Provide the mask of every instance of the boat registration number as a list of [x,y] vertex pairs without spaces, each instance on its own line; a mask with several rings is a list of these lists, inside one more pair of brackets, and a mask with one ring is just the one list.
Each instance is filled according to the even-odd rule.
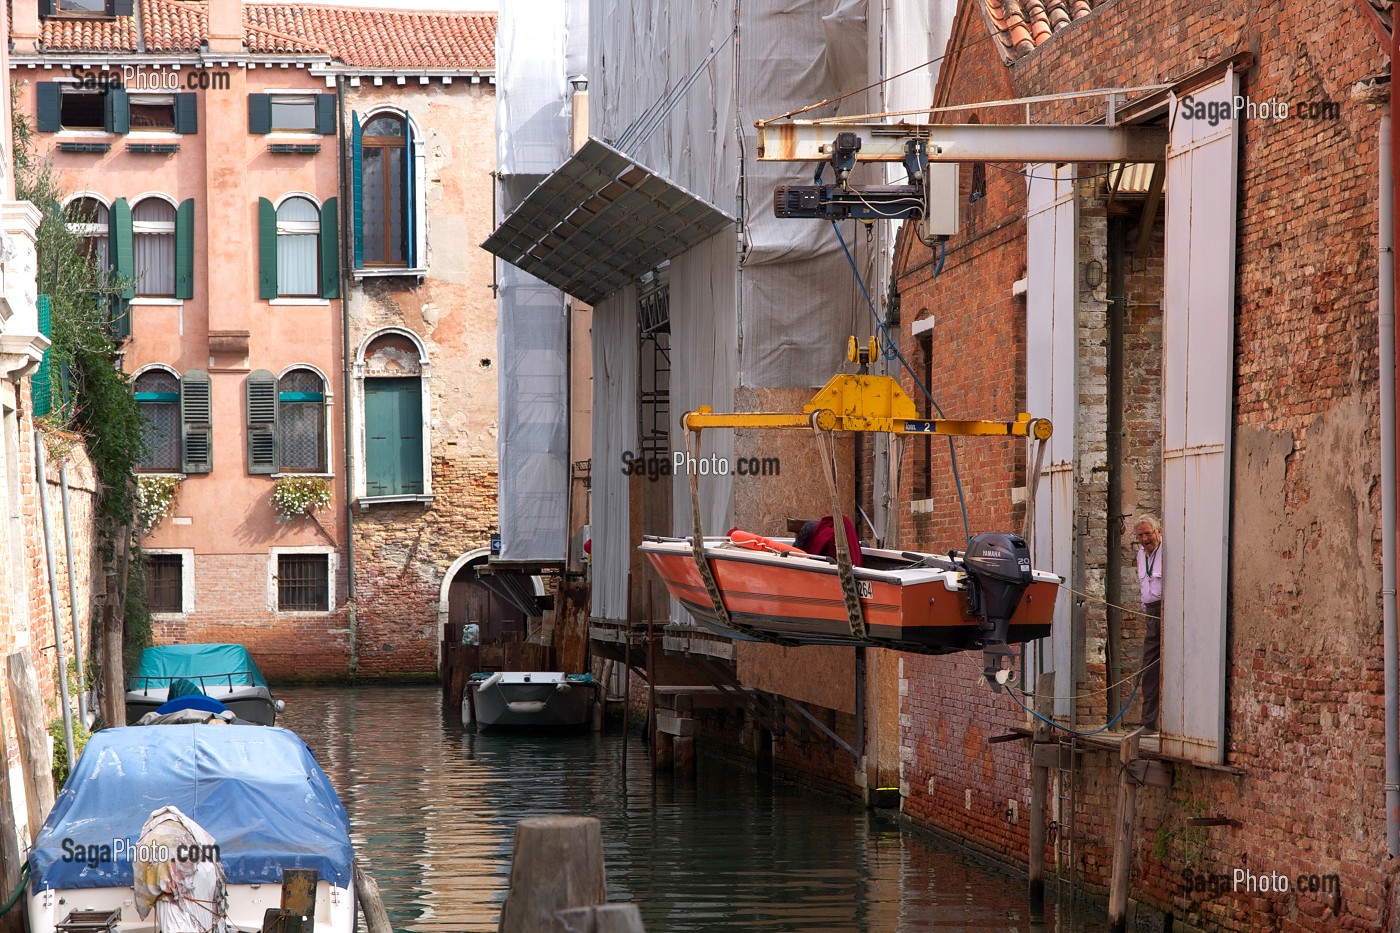
[[856,585],[858,596],[863,599],[870,599],[873,595],[873,589],[871,581],[857,580]]

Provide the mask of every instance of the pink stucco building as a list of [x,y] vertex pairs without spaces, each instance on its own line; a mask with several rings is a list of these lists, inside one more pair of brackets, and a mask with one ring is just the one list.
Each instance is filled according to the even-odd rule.
[[[178,481],[175,505],[141,540],[156,641],[233,641],[248,645],[270,673],[308,677],[344,675],[360,668],[386,675],[434,670],[445,569],[466,553],[486,550],[494,527],[495,323],[489,258],[474,249],[490,227],[495,16],[481,13],[423,13],[213,0],[14,0],[10,76],[41,150],[53,159],[73,229],[85,236],[125,291],[110,313],[127,371],[150,423],[141,475]],[[293,479],[324,481],[331,503],[307,515],[288,517],[274,507],[273,490]],[[415,596],[388,614],[357,608],[355,588],[408,578]],[[426,526],[454,529],[416,547],[402,541]]]

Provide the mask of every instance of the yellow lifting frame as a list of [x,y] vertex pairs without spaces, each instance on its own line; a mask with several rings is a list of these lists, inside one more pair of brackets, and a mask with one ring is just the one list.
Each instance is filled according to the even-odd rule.
[[804,407],[802,413],[715,413],[709,405],[685,414],[683,424],[689,430],[697,433],[708,428],[784,429],[791,428],[918,435],[1030,437],[1040,441],[1048,440],[1052,432],[1051,421],[1021,413],[1012,421],[935,419],[920,419],[915,405],[894,377],[880,375],[836,374]]

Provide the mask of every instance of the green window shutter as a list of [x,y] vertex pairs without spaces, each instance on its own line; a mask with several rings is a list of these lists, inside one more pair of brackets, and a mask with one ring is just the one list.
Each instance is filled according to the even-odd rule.
[[210,375],[204,370],[190,370],[181,377],[181,383],[182,471],[186,473],[209,473],[212,468],[212,403]]
[[109,132],[125,134],[130,132],[130,119],[128,95],[124,88],[116,87],[109,87],[104,94],[104,128]]
[[336,131],[337,115],[335,94],[320,94],[316,96],[315,111],[315,131],[322,135],[333,135]]
[[422,494],[424,489],[422,463],[421,385],[419,378],[376,378],[365,380],[365,412],[366,440],[365,463],[367,496]]
[[195,134],[198,130],[197,94],[190,92],[183,92],[174,94],[175,106],[174,123],[176,132],[182,134]]
[[249,374],[246,383],[247,466],[248,474],[269,474],[277,472],[279,465],[277,435],[278,401],[277,378],[268,370],[258,370]]
[[177,207],[175,223],[175,297],[179,299],[192,299],[194,295],[193,281],[194,251],[194,208],[193,199],[186,199]]
[[109,246],[113,273],[120,281],[123,287],[119,297],[125,302],[135,296],[135,277],[132,216],[129,204],[124,198],[118,198],[113,204],[109,212]]
[[404,228],[405,248],[404,253],[408,268],[418,268],[418,249],[416,229],[417,206],[415,202],[416,142],[412,124],[405,113],[404,120],[406,143],[404,155],[404,207],[405,219]]
[[107,313],[109,335],[113,341],[119,343],[131,336],[130,308],[127,302],[119,296],[105,293],[99,295],[98,299]]
[[340,286],[337,213],[338,198],[329,198],[322,204],[320,212],[320,240],[321,298],[340,298]]
[[[33,417],[43,417],[51,412],[53,405],[53,382],[50,361],[50,350],[46,349],[38,369],[31,375],[31,403]],[[51,332],[51,303],[48,295],[39,295],[37,299],[38,325],[39,332],[47,337]]]
[[57,82],[41,82],[36,85],[37,115],[36,125],[37,131],[47,133],[58,132],[61,127],[61,85]]
[[362,133],[360,124],[356,113],[352,111],[351,118],[352,135],[351,142],[351,179],[353,246],[353,267],[357,269],[363,268],[363,180],[362,157]]
[[271,132],[271,100],[270,95],[262,94],[249,94],[248,99],[249,127],[249,134],[267,134]]
[[277,245],[276,240],[276,210],[271,201],[265,198],[259,198],[258,209],[259,298],[272,299],[278,296]]

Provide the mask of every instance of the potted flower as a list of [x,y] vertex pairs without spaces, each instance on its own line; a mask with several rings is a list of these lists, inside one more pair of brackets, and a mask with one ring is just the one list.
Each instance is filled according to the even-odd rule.
[[332,489],[329,481],[323,477],[305,476],[291,476],[277,479],[271,502],[279,515],[286,519],[310,515],[329,506],[332,500]]

